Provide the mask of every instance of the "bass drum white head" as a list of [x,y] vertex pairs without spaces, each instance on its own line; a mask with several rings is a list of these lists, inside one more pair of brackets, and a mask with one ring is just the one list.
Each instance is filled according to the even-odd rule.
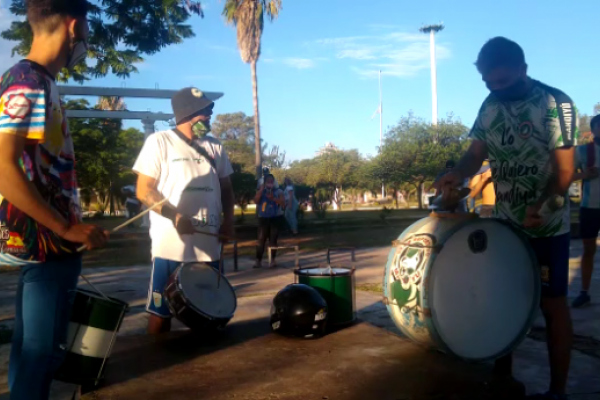
[[496,358],[511,350],[523,340],[537,313],[540,299],[540,279],[536,261],[526,242],[505,224],[489,219],[477,219],[459,229],[444,242],[442,249],[435,259],[430,272],[429,301],[434,325],[440,338],[453,353],[464,359],[481,360]]
[[219,273],[213,268],[203,263],[187,263],[181,267],[179,285],[186,299],[191,303],[200,311],[210,317],[217,318],[227,318],[233,315],[237,306],[237,300],[233,289],[227,279],[221,276],[219,288],[218,285],[218,277]]

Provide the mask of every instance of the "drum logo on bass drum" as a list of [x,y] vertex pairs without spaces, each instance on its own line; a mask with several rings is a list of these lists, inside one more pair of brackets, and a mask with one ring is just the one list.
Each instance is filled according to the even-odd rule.
[[421,311],[421,288],[427,285],[421,285],[424,279],[425,269],[431,254],[434,244],[434,238],[429,235],[414,235],[397,245],[391,268],[391,274],[394,282],[392,282],[393,289],[392,294],[398,305],[403,313],[412,313],[417,314]]

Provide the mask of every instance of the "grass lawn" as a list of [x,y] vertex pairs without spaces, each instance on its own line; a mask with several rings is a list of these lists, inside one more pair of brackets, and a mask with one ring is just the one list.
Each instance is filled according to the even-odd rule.
[[[281,234],[278,245],[283,246],[299,245],[301,251],[318,251],[333,247],[355,247],[359,248],[385,246],[390,245],[395,238],[415,220],[384,223],[386,222],[376,221],[357,229],[339,229],[334,226],[327,226],[320,229],[312,229],[293,238],[286,232]],[[84,267],[150,265],[150,241],[146,239],[122,239],[111,242],[107,248],[87,252],[84,256]],[[238,256],[251,256],[255,253],[256,239],[256,230],[247,230],[238,232]],[[227,245],[225,249],[225,257],[233,257],[233,245]]]
[[[288,232],[280,235],[279,244],[283,246],[298,244],[302,252],[320,251],[332,247],[354,247],[359,248],[389,246],[394,239],[417,219],[424,217],[428,214],[427,210],[410,209],[390,210],[383,221],[381,210],[327,211],[325,219],[318,219],[314,213],[304,213],[305,217],[300,226],[300,235],[292,239]],[[107,248],[84,253],[84,267],[150,265],[150,240],[138,237],[116,239],[111,240]],[[236,224],[236,236],[238,240],[238,256],[252,256],[255,250],[256,240],[256,218],[252,211]],[[85,222],[97,224],[109,230],[125,222],[125,217],[106,217],[97,219],[89,219]],[[572,207],[572,221],[578,221],[578,207]],[[227,245],[225,249],[226,257],[232,257],[233,245]],[[126,228],[120,232],[127,232]]]

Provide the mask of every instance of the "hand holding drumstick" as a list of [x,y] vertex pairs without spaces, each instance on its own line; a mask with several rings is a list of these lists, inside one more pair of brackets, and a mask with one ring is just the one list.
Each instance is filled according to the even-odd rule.
[[[158,202],[151,207],[148,208],[134,217],[128,220],[122,224],[114,228],[110,233],[116,232],[130,224],[140,218],[147,214],[154,209],[162,205],[168,201],[168,199],[163,199],[162,201]],[[78,253],[84,250],[94,248],[87,244],[77,249]],[[109,233],[105,231],[106,239]]]

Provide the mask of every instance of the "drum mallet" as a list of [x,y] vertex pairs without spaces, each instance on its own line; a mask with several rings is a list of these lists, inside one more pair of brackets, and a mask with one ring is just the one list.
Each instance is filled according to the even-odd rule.
[[[147,214],[154,209],[168,201],[168,199],[164,199],[159,202],[156,203],[152,206],[143,211],[134,217],[128,220],[127,221],[111,230],[111,233],[114,233],[118,231],[128,225]],[[78,253],[79,252],[83,251],[88,247],[84,245],[77,249]]]

